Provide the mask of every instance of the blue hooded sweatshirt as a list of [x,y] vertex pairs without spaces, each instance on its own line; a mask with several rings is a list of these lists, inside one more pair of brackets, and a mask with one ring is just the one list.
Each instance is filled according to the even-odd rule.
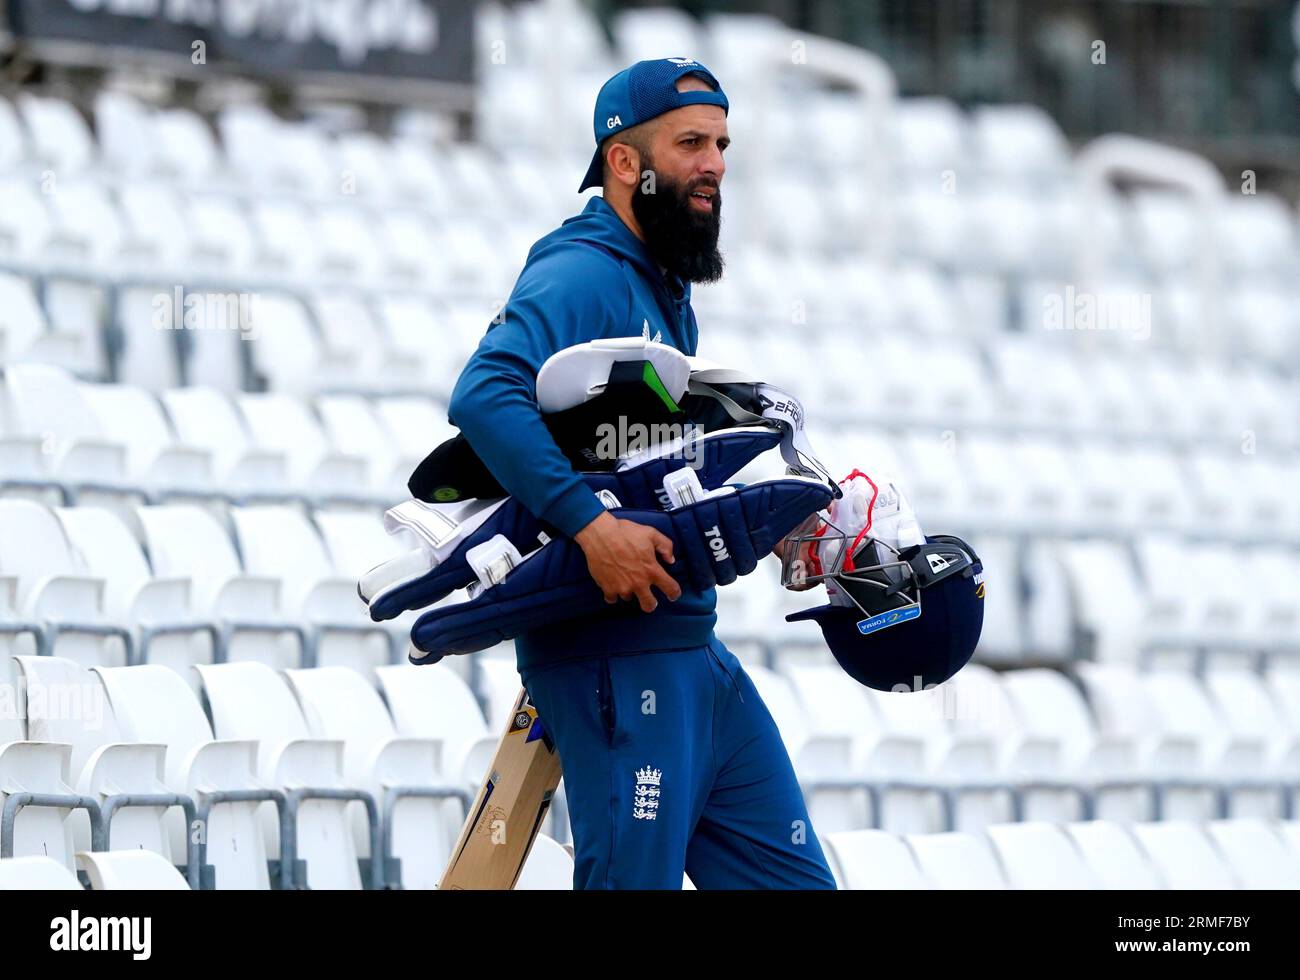
[[[536,401],[535,378],[544,361],[561,349],[597,339],[661,334],[660,341],[692,356],[697,349],[698,329],[690,303],[690,284],[661,272],[646,248],[602,198],[595,195],[583,211],[534,244],[509,299],[461,373],[451,399],[448,414],[499,483],[534,514],[572,538],[604,509],[555,443],[543,421]],[[515,642],[519,669],[601,655],[699,647],[709,642],[716,619],[714,589],[701,592],[685,591],[675,603],[662,598],[654,613],[644,614],[635,601],[618,603],[599,615],[559,623],[523,634]]]

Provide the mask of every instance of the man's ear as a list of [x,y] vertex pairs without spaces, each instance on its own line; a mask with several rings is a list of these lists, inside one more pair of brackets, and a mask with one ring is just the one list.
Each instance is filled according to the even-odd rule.
[[611,146],[606,155],[606,160],[611,181],[630,187],[635,187],[641,178],[640,169],[640,155],[636,148],[626,143],[616,141]]

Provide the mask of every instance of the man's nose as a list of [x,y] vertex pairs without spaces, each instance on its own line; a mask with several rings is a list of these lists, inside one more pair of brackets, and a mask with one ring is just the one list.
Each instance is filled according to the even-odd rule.
[[726,165],[721,149],[715,146],[701,162],[698,172],[701,176],[711,176],[716,180],[720,182],[726,170]]

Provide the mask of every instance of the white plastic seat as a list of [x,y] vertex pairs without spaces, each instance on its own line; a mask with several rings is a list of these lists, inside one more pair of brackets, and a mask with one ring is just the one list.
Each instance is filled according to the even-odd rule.
[[392,853],[401,863],[402,886],[414,889],[433,889],[440,877],[464,817],[460,796],[449,796],[440,777],[442,766],[440,743],[430,739],[399,735],[378,694],[357,672],[339,666],[285,671],[313,735],[341,741],[344,745],[344,779],[348,784],[372,791],[388,815]]
[[[433,259],[436,252],[437,243],[427,217],[418,212],[386,209],[375,216],[379,241],[388,274],[395,282],[426,287],[436,283],[441,273]],[[386,174],[380,183],[387,186],[390,182]],[[367,187],[374,188],[374,182],[367,182]]]
[[178,192],[163,184],[145,181],[129,183],[119,188],[117,194],[122,220],[138,252],[135,258],[141,272],[147,270],[157,275],[160,270],[175,268],[195,258],[194,237],[186,225],[184,203]]
[[1138,771],[1157,783],[1173,780],[1186,785],[1168,787],[1164,795],[1164,819],[1207,820],[1215,815],[1214,793],[1219,782],[1213,760],[1207,756],[1207,747],[1196,731],[1189,731],[1186,723],[1175,729],[1167,728],[1164,716],[1152,699],[1152,692],[1130,665],[1085,663],[1079,666],[1079,676],[1101,733],[1131,739],[1138,748]]
[[929,888],[912,852],[900,837],[890,833],[873,830],[860,830],[832,834],[822,838],[840,887],[853,890],[919,890]]
[[904,838],[914,854],[920,871],[934,887],[946,890],[1005,890],[1009,886],[985,837],[965,833],[909,834]]
[[39,96],[23,91],[16,101],[28,130],[33,153],[40,162],[48,165],[58,173],[72,174],[90,166],[94,161],[96,146],[86,121],[71,103],[58,98]]
[[344,281],[362,284],[376,282],[383,278],[383,251],[376,236],[372,230],[373,222],[368,215],[353,207],[332,206],[317,209],[311,226],[318,248],[317,277],[330,282]]
[[50,890],[83,891],[84,889],[73,870],[51,857],[43,855],[35,855],[0,860],[0,891],[39,891]]
[[419,667],[408,664],[381,667],[376,672],[396,730],[399,734],[437,741],[442,745],[443,772],[455,781],[476,787],[487,765],[477,763],[485,754],[489,760],[495,750],[498,738],[489,728],[471,690],[449,664]]
[[457,433],[457,429],[448,421],[446,407],[429,399],[413,396],[376,398],[373,403],[376,413],[386,425],[402,456],[413,459],[422,459],[437,446]]
[[282,506],[251,506],[232,509],[231,515],[245,569],[251,574],[276,579],[281,583],[283,610],[311,625],[314,631],[315,663],[319,666],[341,665],[358,670],[369,679],[374,668],[391,662],[392,651],[387,628],[370,620],[357,593],[357,575],[344,575],[334,566],[318,532],[300,510]]
[[188,216],[187,226],[193,238],[194,265],[200,270],[224,273],[238,273],[252,267],[255,261],[254,233],[248,217],[234,200],[221,196],[196,194],[187,196],[184,201],[185,211]]
[[158,158],[157,165],[163,173],[179,176],[199,183],[211,173],[219,157],[212,132],[197,113],[187,108],[173,107],[159,110],[153,119],[153,131]]
[[86,572],[104,581],[103,607],[110,620],[131,630],[135,641],[134,660],[169,666],[188,680],[193,680],[188,668],[193,664],[212,661],[216,645],[213,624],[201,618],[192,605],[190,578],[183,576],[154,576],[137,539],[117,515],[99,507],[56,508],[55,513]]
[[[317,294],[310,304],[324,345],[337,356],[349,359],[351,363],[350,382],[354,387],[407,389],[417,387],[422,379],[417,365],[389,345],[385,330],[368,302],[361,295],[335,292]],[[359,250],[362,246],[354,242],[352,247]]]
[[[341,798],[330,798],[328,793],[349,788],[342,778],[343,746],[339,741],[313,737],[293,693],[283,677],[263,664],[248,662],[204,666],[198,669],[211,711],[215,734],[220,738],[249,740],[257,743],[259,778],[263,783],[295,793],[297,858],[306,862],[306,877],[297,884],[317,889],[359,889],[363,886],[348,809],[361,804]],[[279,841],[278,827],[266,815],[262,824],[268,841]],[[367,856],[371,841],[365,838]]]
[[[57,323],[51,324],[36,298],[31,281],[19,275],[0,272],[0,364],[11,364],[26,360],[72,368],[86,361],[88,336],[81,332],[64,329]],[[0,188],[0,206],[5,204],[4,193]]]
[[1159,823],[1143,823],[1134,825],[1132,830],[1143,850],[1170,889],[1232,890],[1241,887],[1239,880],[1206,835],[1204,825],[1181,821],[1167,821]]
[[[1145,673],[1141,679],[1150,696],[1159,723],[1165,731],[1193,739],[1199,744],[1206,771],[1229,786],[1237,782],[1269,782],[1271,776],[1266,739],[1261,734],[1234,730],[1211,700],[1200,681],[1185,672],[1169,670]],[[1281,788],[1247,788],[1231,788],[1228,804],[1231,816],[1278,816],[1283,803]]]
[[190,886],[182,875],[164,858],[154,852],[141,850],[99,852],[80,852],[77,856],[79,868],[85,872],[90,881],[90,889],[96,891],[189,891]]
[[115,202],[101,186],[86,180],[62,180],[55,185],[54,192],[48,195],[50,212],[54,222],[51,236],[47,244],[47,256],[61,264],[66,264],[103,274],[115,275],[124,261],[140,252],[142,244],[131,239],[129,227],[123,221]]
[[39,190],[30,180],[13,177],[0,178],[0,240],[6,253],[15,258],[36,262],[44,260],[45,249],[53,234],[53,221]]
[[1014,702],[1003,689],[1000,675],[983,665],[971,664],[962,669],[940,689],[953,707],[945,712],[951,731],[957,734],[991,736],[996,745],[999,781],[1026,784],[1022,789],[1023,819],[1056,822],[1078,818],[1084,810],[1082,793],[1087,783],[1065,768],[1065,750],[1059,735],[1027,726],[1021,718]]
[[[25,701],[29,737],[34,741],[64,744],[71,747],[69,762],[70,781],[78,791],[102,805],[109,797],[125,795],[155,795],[170,792],[164,782],[164,746],[125,742],[98,674],[61,657],[22,657],[17,660],[25,685]],[[174,852],[164,822],[165,808],[131,806],[118,809],[112,820],[108,842],[110,849],[144,849],[158,854],[171,865],[187,865],[188,851]],[[80,813],[73,818],[72,829],[77,851],[90,849],[90,826]]]
[[[745,668],[777,725],[796,772],[803,783],[814,784],[820,779],[842,776],[852,766],[852,740],[847,734],[814,734],[815,723],[806,717],[805,710],[788,678],[763,667],[751,664]],[[816,827],[843,825],[849,821],[853,803],[852,793],[823,790],[808,794],[810,817]]]
[[155,169],[155,155],[152,110],[127,93],[105,88],[97,93],[94,102],[94,111],[98,141],[106,163],[124,175],[138,179]]
[[1127,828],[1118,823],[1101,820],[1071,823],[1064,827],[1090,869],[1105,889],[1154,890],[1163,887],[1162,881]]
[[132,386],[111,384],[85,384],[79,389],[104,431],[113,433],[125,444],[127,475],[131,481],[156,490],[197,490],[210,487],[213,476],[212,453],[208,450],[178,443],[160,403],[150,392]]
[[282,493],[288,481],[288,464],[284,451],[258,446],[251,437],[241,416],[231,401],[220,391],[203,386],[165,391],[162,400],[179,440],[184,444],[200,448],[211,454],[217,476],[223,487],[236,492]]
[[313,324],[303,303],[288,294],[266,293],[257,296],[252,306],[251,323],[252,362],[255,372],[265,380],[272,391],[300,394],[331,387],[346,387],[355,381],[354,352],[331,348]]
[[[199,806],[199,819],[205,821],[204,862],[214,868],[216,889],[266,889],[270,887],[267,847],[258,818],[258,809],[271,803],[275,794],[256,778],[257,742],[251,741],[216,740],[193,690],[173,671],[155,664],[98,670],[125,740],[166,746],[164,781],[171,791],[190,794]],[[168,818],[173,854],[183,849],[190,830],[181,820]],[[247,799],[222,798],[227,791],[248,795]]]
[[[86,665],[126,663],[126,629],[112,622],[104,603],[105,582],[83,568],[57,517],[49,508],[31,501],[15,499],[0,499],[0,574],[16,579],[15,607],[22,621],[48,623],[56,632],[48,651]],[[23,653],[37,653],[28,636],[15,637],[12,648]]]
[[286,616],[283,601],[283,584],[278,577],[245,573],[227,530],[207,511],[191,504],[142,507],[138,512],[155,575],[190,579],[193,608],[203,618],[217,621],[223,630],[224,660],[257,660],[275,667],[298,666],[307,650],[305,632],[301,625]]
[[423,297],[399,294],[385,297],[376,305],[377,313],[387,336],[387,341],[402,359],[413,365],[430,390],[443,399],[449,398],[453,385],[471,350],[445,314]]
[[[11,794],[34,793],[70,796],[74,793],[70,773],[71,745],[30,740],[21,714],[23,707],[17,685],[16,665],[6,658],[0,658],[0,694],[13,709],[0,712],[0,806],[5,806]],[[60,807],[28,805],[16,814],[12,842],[6,840],[14,857],[46,856],[71,872],[73,868],[74,842],[70,816],[72,807]],[[2,887],[17,887],[11,880]],[[21,873],[11,868],[11,874]]]
[[151,391],[158,391],[180,384],[181,369],[175,331],[184,325],[184,308],[176,309],[175,290],[169,287],[126,286],[118,292],[113,313],[119,340],[116,362],[116,376],[119,381]]
[[1088,540],[1062,542],[1059,546],[1060,559],[1070,577],[1075,603],[1077,627],[1087,632],[1093,647],[1093,659],[1104,662],[1136,662],[1140,655],[1145,608],[1145,595],[1131,557],[1121,542]]
[[126,451],[123,445],[107,436],[70,375],[58,368],[44,365],[22,364],[6,367],[3,373],[4,415],[9,434],[42,440],[43,450],[53,458],[52,471],[62,481],[82,486],[84,492],[115,497],[132,496],[131,488],[126,482]]
[[514,890],[573,890],[574,859],[566,849],[552,838],[543,834],[537,835]]
[[287,462],[289,485],[311,496],[356,494],[356,489],[368,483],[365,459],[338,452],[329,442],[306,402],[294,396],[281,393],[239,395],[236,401],[255,445],[264,450],[283,455]]
[[1063,766],[1067,773],[1090,784],[1096,795],[1097,818],[1133,821],[1152,818],[1149,795],[1142,790],[1117,786],[1107,791],[1104,784],[1141,782],[1142,773],[1138,765],[1138,747],[1133,739],[1124,735],[1099,732],[1081,692],[1062,674],[1054,670],[1040,668],[1009,671],[1003,675],[1002,688],[1015,707],[1025,731],[1057,740],[1061,745]]
[[1300,889],[1300,856],[1288,848],[1269,823],[1254,819],[1212,821],[1206,828],[1209,836],[1246,889]]
[[367,485],[394,501],[407,497],[406,483],[418,460],[402,457],[391,435],[375,413],[369,401],[360,396],[346,395],[330,395],[317,398],[316,405],[323,429],[335,451],[345,455],[365,459],[367,466]]
[[1100,883],[1062,828],[1051,824],[1027,822],[991,826],[986,829],[1010,885],[1013,889],[1030,890],[1066,889],[1071,890],[1098,889]]
[[1236,668],[1211,668],[1204,674],[1204,684],[1229,732],[1264,743],[1268,772],[1294,783],[1300,776],[1300,725],[1288,718],[1283,707],[1276,703],[1259,675],[1252,671]]
[[[839,667],[790,665],[783,670],[804,710],[811,735],[848,738],[852,750],[847,769],[837,774],[840,779],[859,778],[864,782],[892,780],[911,781],[925,770],[924,741],[912,735],[895,734],[882,725],[865,689],[846,681]],[[936,793],[922,789],[900,788],[885,795],[880,814],[871,815],[886,830],[939,830]],[[832,791],[841,798],[840,806],[819,810],[819,832],[860,829],[871,825],[863,805],[866,797],[856,793],[849,801],[842,800],[843,789]]]

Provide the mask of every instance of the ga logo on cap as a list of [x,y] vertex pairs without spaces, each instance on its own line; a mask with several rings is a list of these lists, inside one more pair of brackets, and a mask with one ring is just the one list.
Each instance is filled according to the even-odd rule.
[[667,61],[680,66],[691,65],[697,64],[696,60],[689,58],[668,58]]
[[617,126],[622,126],[621,119],[617,114],[607,119],[607,128],[612,129]]

